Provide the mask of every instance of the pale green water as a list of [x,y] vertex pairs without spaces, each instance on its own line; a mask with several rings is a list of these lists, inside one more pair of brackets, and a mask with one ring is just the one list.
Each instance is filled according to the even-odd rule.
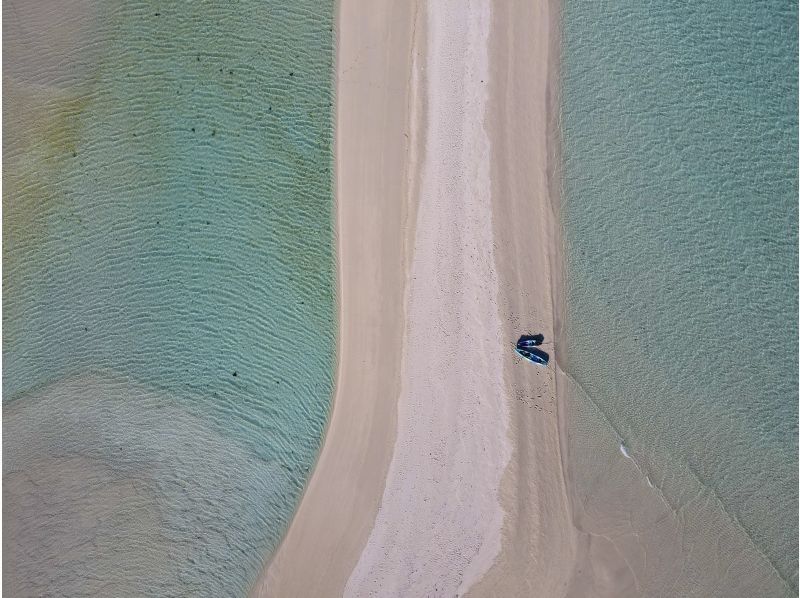
[[[797,5],[783,2],[701,2],[697,3],[583,2],[568,0],[564,8],[563,85],[564,184],[563,211],[567,265],[566,345],[560,354],[570,381],[570,443],[580,523],[586,530],[615,538],[636,569],[639,594],[659,596],[777,596],[797,594],[798,441],[797,266]],[[623,441],[634,461],[625,459],[618,448]]]
[[10,8],[5,20],[8,82],[5,109],[4,280],[4,588],[12,595],[242,595],[285,530],[317,453],[329,405],[334,365],[335,309],[331,176],[332,2],[107,3],[90,20],[86,40],[51,72],[15,65],[17,41],[37,32]]

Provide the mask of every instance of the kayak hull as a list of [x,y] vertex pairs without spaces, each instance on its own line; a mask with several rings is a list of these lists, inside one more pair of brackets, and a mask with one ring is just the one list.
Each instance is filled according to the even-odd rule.
[[546,366],[549,362],[549,354],[541,350],[534,347],[526,348],[522,348],[516,347],[515,352],[522,358],[536,364]]
[[525,348],[534,347],[542,344],[544,340],[543,334],[538,334],[534,335],[522,335],[518,340],[516,346],[519,348]]

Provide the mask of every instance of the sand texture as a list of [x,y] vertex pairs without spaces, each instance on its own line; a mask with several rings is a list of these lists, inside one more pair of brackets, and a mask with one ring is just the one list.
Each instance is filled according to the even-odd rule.
[[417,217],[408,293],[407,328],[398,411],[397,438],[379,513],[364,552],[348,583],[346,596],[461,594],[488,569],[499,551],[503,515],[499,500],[499,484],[511,452],[507,435],[509,414],[502,369],[504,350],[497,302],[498,284],[493,248],[489,140],[484,125],[488,93],[490,4],[487,0],[465,4],[457,1],[429,3],[423,8],[428,47],[423,60],[415,62],[413,82],[423,85],[427,108],[421,126],[414,130],[411,143],[425,148],[420,164]]
[[[555,596],[590,588],[592,574],[572,583],[582,544],[571,521],[560,452],[556,375],[560,256],[554,196],[558,193],[557,119],[558,13],[548,2],[442,2],[413,4],[380,2],[358,7],[345,0],[339,6],[337,155],[341,320],[339,383],[329,432],[314,476],[284,544],[255,591],[263,596]],[[518,334],[543,331],[553,360],[547,369],[519,360],[512,350]]]

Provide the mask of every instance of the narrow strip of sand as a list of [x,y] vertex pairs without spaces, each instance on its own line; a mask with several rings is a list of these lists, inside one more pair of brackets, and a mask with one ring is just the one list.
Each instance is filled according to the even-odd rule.
[[[284,542],[255,589],[260,596],[563,596],[575,567],[576,543],[561,466],[555,368],[559,240],[554,209],[558,175],[557,126],[558,13],[547,0],[496,2],[482,0],[415,3],[381,1],[358,6],[351,0],[340,1],[336,137],[341,321],[339,378],[332,419],[318,465]],[[512,350],[518,334],[542,331],[553,360],[547,369],[518,360]]]
[[544,332],[547,350],[553,353],[560,264],[556,213],[558,185],[557,87],[559,13],[548,1],[495,3],[480,1],[428,3],[422,12],[428,39],[425,55],[417,64],[426,102],[424,137],[414,141],[426,148],[419,172],[418,214],[408,293],[408,329],[398,413],[397,441],[379,513],[371,537],[348,584],[346,595],[407,596],[442,595],[509,596],[563,596],[573,573],[577,544],[561,467],[555,359],[547,369],[517,360],[512,349],[519,333]]

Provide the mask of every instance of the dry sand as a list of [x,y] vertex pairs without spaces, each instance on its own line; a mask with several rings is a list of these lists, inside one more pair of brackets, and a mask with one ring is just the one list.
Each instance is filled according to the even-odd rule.
[[512,451],[508,437],[509,409],[503,378],[503,360],[511,352],[502,335],[498,302],[498,276],[495,268],[490,179],[491,147],[484,125],[489,85],[489,33],[491,13],[489,0],[429,2],[422,10],[425,23],[427,48],[423,59],[415,64],[412,90],[422,87],[427,106],[421,125],[412,130],[412,147],[424,148],[424,157],[419,161],[416,229],[410,274],[407,284],[408,305],[396,442],[381,505],[369,540],[344,592],[349,596],[385,595],[392,596],[461,595],[489,568],[500,549],[503,514],[499,499],[500,481]]
[[336,137],[340,286],[339,376],[332,417],[317,467],[286,538],[254,590],[258,596],[564,596],[579,565],[579,539],[571,521],[561,462],[555,358],[546,369],[519,360],[512,351],[515,339],[522,332],[543,332],[554,359],[560,263],[553,194],[557,192],[557,122],[558,14],[546,0],[406,2],[340,0]]

